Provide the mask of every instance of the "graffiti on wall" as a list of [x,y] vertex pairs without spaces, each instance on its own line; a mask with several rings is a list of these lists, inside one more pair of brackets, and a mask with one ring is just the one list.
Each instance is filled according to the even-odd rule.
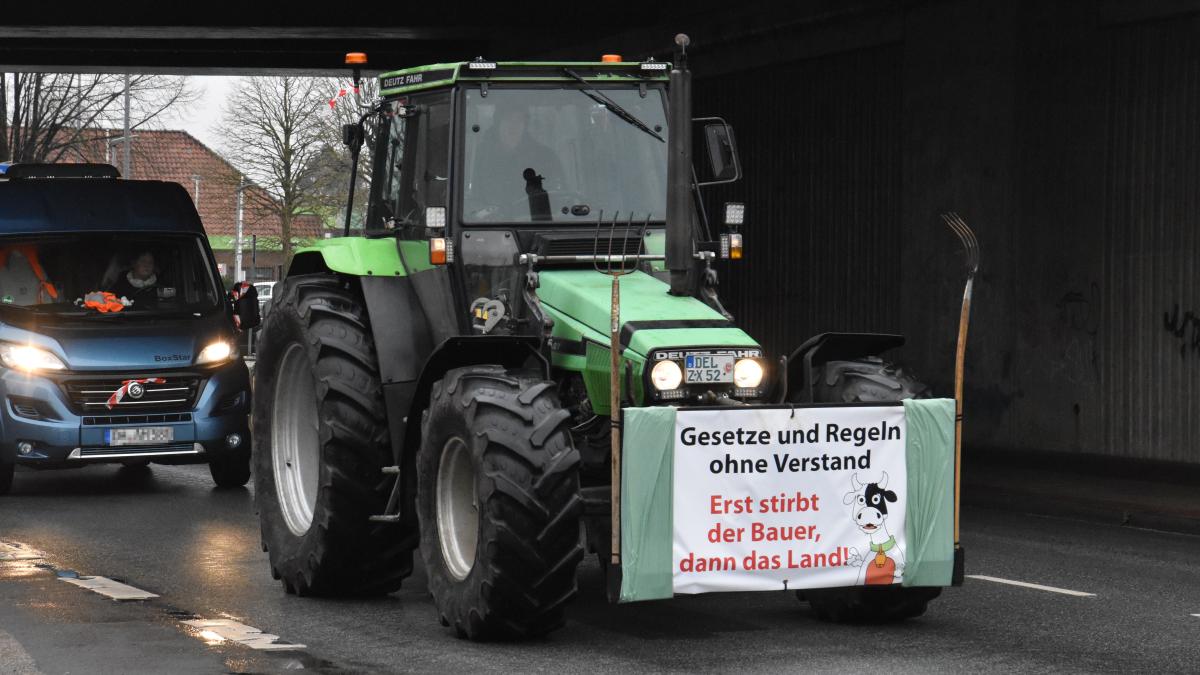
[[1096,338],[1099,332],[1101,318],[1099,301],[1100,291],[1097,282],[1091,282],[1086,290],[1066,292],[1055,304],[1062,329],[1062,350],[1052,350],[1047,372],[1052,379],[1067,381],[1073,384],[1083,384],[1094,381],[1098,376],[1099,357]]
[[1164,312],[1164,328],[1180,340],[1180,356],[1185,358],[1189,350],[1194,354],[1200,354],[1200,317],[1195,312],[1188,310],[1180,314],[1180,305],[1175,303],[1171,312]]

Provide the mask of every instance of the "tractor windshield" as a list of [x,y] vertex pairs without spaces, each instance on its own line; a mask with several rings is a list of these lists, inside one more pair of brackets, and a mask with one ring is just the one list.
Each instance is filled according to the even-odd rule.
[[[575,87],[527,89],[492,88],[485,94],[478,90],[466,90],[465,171],[463,210],[465,223],[530,222],[593,223],[602,209],[606,220],[611,218],[664,221],[666,201],[667,145],[616,115]],[[666,134],[665,107],[661,89],[603,88],[604,94],[665,138]]]

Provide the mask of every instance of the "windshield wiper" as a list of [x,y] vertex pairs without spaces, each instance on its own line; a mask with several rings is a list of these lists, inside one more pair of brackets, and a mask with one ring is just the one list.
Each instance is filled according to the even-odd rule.
[[661,142],[667,142],[663,137],[643,122],[600,91],[592,88],[586,80],[575,72],[568,68],[563,68],[565,73],[588,88],[579,90],[593,100],[607,108],[621,119],[652,136]]

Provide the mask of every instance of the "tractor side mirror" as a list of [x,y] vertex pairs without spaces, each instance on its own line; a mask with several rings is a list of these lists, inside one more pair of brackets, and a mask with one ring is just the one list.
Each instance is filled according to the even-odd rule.
[[234,321],[238,329],[243,331],[250,330],[259,326],[261,322],[261,317],[257,289],[253,284],[246,282],[239,282],[234,284],[228,295],[233,305]]
[[722,119],[713,117],[694,120],[695,121],[710,122],[704,126],[704,135],[711,172],[711,177],[699,185],[710,185],[734,182],[741,178],[741,166],[737,151],[736,141],[732,127]]
[[362,124],[355,124],[351,123],[342,125],[342,136],[343,144],[352,149],[356,149],[361,148],[364,142],[364,130]]

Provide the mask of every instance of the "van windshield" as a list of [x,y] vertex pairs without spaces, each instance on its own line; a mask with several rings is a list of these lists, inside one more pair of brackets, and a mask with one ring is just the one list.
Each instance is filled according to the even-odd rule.
[[220,290],[201,239],[197,236],[136,233],[70,234],[0,237],[0,308],[50,315],[154,316],[203,314],[220,305]]

